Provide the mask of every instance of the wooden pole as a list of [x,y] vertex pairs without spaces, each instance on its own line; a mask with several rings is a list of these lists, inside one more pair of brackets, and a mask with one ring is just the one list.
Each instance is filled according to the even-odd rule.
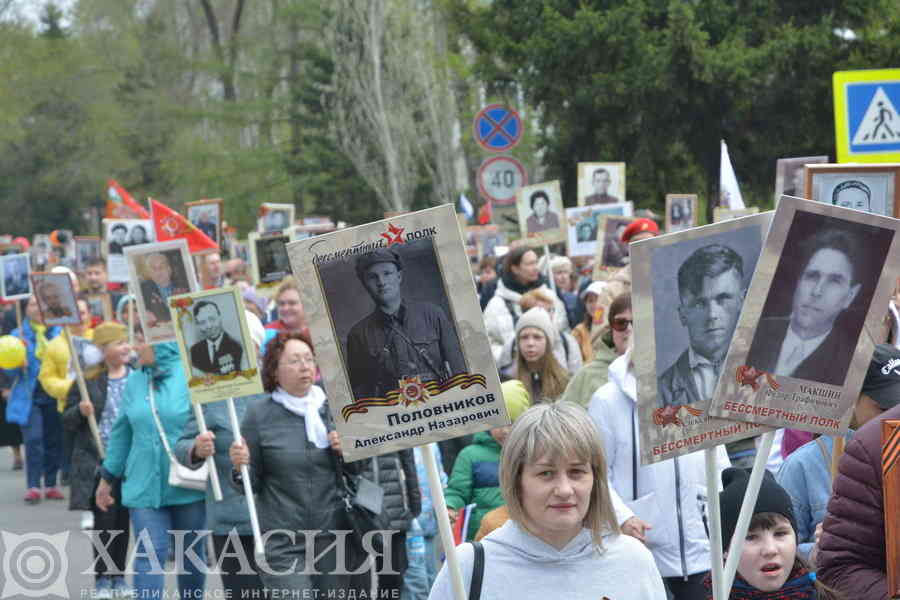
[[[218,473],[216,468],[214,456],[210,455],[205,459],[210,475],[211,484],[215,501],[218,502],[222,500],[222,493],[219,480]],[[195,416],[201,433],[206,433],[208,430],[202,408],[201,404],[192,402]]]
[[131,293],[130,285],[128,289],[129,293],[127,302],[128,304],[128,335],[129,345],[134,346],[135,333],[134,320],[134,300],[135,296]]
[[446,503],[435,457],[429,444],[420,446],[427,473],[442,544],[446,560],[455,600],[466,600],[467,592],[464,588],[463,580],[455,547]]
[[[70,331],[70,326],[65,326],[63,334],[66,339],[76,375],[76,380],[78,387],[80,396],[82,401],[86,400],[90,402],[90,397],[87,390],[81,364]],[[105,451],[100,436],[95,414],[92,413],[86,417],[101,460],[105,459]]]
[[[254,540],[254,552],[256,556],[260,557],[264,556],[264,548],[250,477],[248,465],[244,464],[240,468],[243,484],[245,497],[250,517],[252,533]],[[232,430],[235,440],[242,440],[240,429],[240,424],[238,420],[234,403],[233,398],[229,398],[226,400],[230,418]]]
[[838,473],[839,463],[845,448],[845,439],[843,435],[832,436],[833,445],[831,465],[831,475],[833,481]]

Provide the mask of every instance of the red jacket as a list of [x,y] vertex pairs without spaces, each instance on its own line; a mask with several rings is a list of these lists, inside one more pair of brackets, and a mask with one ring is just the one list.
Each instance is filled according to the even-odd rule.
[[833,482],[833,494],[829,501],[819,546],[817,577],[825,584],[855,600],[884,600],[888,598],[886,568],[882,469],[881,465],[882,445],[881,421],[885,419],[900,419],[900,404],[860,428],[848,444],[844,455],[839,464],[839,473]]

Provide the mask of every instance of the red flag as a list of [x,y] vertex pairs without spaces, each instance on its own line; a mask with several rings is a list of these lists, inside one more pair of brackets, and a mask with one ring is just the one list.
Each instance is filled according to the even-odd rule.
[[478,223],[481,225],[486,225],[492,222],[492,205],[490,200],[488,200],[479,208],[478,215]]
[[107,191],[106,218],[141,219],[149,219],[150,216],[147,211],[134,200],[130,195],[117,181],[110,179],[107,183]]
[[180,214],[163,204],[151,198],[150,202],[154,227],[156,234],[156,239],[160,242],[183,238],[187,240],[190,253],[195,253],[208,250],[217,250],[218,246],[215,242]]

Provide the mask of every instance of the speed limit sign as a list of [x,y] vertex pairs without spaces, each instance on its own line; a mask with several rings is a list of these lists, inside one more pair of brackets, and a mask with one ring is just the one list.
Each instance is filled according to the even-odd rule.
[[486,159],[479,168],[477,178],[479,189],[482,196],[498,205],[511,205],[515,203],[515,196],[518,189],[528,183],[526,170],[522,164],[514,158],[506,156],[498,156]]

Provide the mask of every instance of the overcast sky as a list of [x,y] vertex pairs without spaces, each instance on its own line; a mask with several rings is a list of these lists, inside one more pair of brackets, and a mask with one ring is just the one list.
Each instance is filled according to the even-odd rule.
[[[47,0],[13,0],[13,4],[10,11],[13,15],[17,15],[29,21],[35,25],[40,24],[39,17]],[[77,0],[54,0],[54,3],[67,14],[74,5]],[[0,0],[0,6],[6,3]]]

